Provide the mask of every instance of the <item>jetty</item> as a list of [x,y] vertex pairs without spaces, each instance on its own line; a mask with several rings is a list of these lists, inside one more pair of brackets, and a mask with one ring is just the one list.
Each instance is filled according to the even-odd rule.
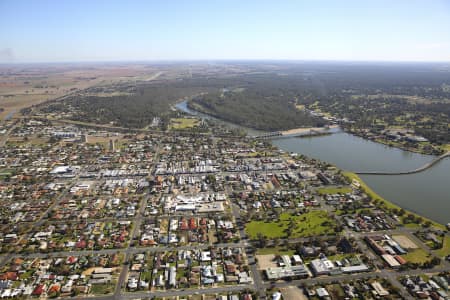
[[430,168],[436,164],[440,161],[448,157],[450,157],[450,151],[446,153],[441,155],[442,156],[437,157],[430,162],[416,169],[408,171],[389,172],[383,171],[371,171],[357,172],[353,172],[359,175],[405,175],[419,173],[426,170]]

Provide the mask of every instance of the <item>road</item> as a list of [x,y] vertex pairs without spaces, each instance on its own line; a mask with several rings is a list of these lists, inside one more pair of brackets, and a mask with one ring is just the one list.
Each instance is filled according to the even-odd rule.
[[[257,267],[257,264],[255,260],[254,253],[249,253],[248,255],[249,265],[254,284],[254,288],[257,292],[260,298],[265,294],[265,291],[262,280],[261,275]],[[247,250],[247,242],[246,242],[248,238],[245,232],[244,226],[241,219],[239,207],[236,204],[232,203],[232,212],[236,222],[238,225],[241,239],[245,244]]]
[[5,146],[10,134],[11,134],[18,125],[20,122],[20,120],[16,120],[14,124],[9,128],[5,134],[1,137],[0,142],[0,147],[4,147]]
[[[142,199],[139,205],[139,210],[134,222],[132,231],[130,235],[130,239],[127,250],[129,250],[131,245],[139,233],[142,220],[146,206],[147,201],[150,195],[148,195]],[[121,288],[125,286],[124,283],[127,278],[129,265],[128,264],[124,264],[120,273],[118,281],[116,285],[115,292],[114,294],[117,299],[120,296]],[[126,251],[125,262],[129,262],[131,259],[131,253],[128,251]]]
[[[148,193],[141,201],[139,205],[139,210],[136,217],[134,222],[132,231],[130,235],[130,241],[127,247],[125,257],[125,262],[130,262],[132,255],[129,250],[132,250],[131,246],[135,239],[139,239],[138,235],[140,232],[140,228],[144,215],[148,199],[152,196]],[[128,271],[129,265],[124,263],[115,289],[114,296],[119,299],[121,293],[121,289],[125,287],[125,282],[128,276]],[[155,147],[155,152],[154,161],[156,162],[159,157],[161,149],[159,144]],[[152,164],[152,169],[150,170],[150,174],[154,174],[156,164]]]
[[112,295],[84,297],[80,297],[76,298],[72,297],[68,298],[57,298],[60,299],[79,299],[81,298],[93,300],[106,300],[129,299],[138,299],[149,298],[170,297],[183,296],[208,294],[223,293],[236,292],[248,290],[253,290],[253,285],[232,285],[234,286],[211,287],[195,289],[178,290],[170,291],[153,291],[131,292],[126,292],[119,295]]

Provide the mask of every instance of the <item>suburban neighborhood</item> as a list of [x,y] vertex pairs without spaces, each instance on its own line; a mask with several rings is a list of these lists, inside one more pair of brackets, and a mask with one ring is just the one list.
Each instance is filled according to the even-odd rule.
[[[449,236],[446,228],[377,199],[359,179],[329,164],[300,155],[279,150],[266,141],[238,135],[217,125],[202,123],[207,131],[193,132],[175,126],[163,135],[150,132],[127,133],[56,122],[38,116],[22,119],[11,125],[1,150],[1,218],[0,249],[1,253],[0,298],[56,298],[89,297],[93,299],[140,298],[163,299],[398,299],[448,299],[450,265],[448,260]],[[193,117],[182,116],[177,123],[198,126],[203,122],[186,122]]]

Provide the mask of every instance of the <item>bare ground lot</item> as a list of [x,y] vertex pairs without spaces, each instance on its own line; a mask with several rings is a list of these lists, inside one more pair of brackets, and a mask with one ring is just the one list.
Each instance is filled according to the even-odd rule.
[[[296,128],[288,130],[282,131],[282,135],[302,134],[309,133],[311,130],[319,132],[324,132],[328,131],[324,128],[322,127],[309,127],[307,128]],[[331,128],[329,129],[334,129],[339,127],[337,125],[333,125],[329,127]]]
[[307,300],[308,298],[303,292],[302,290],[295,286],[290,286],[282,288],[281,287],[280,291],[282,295],[284,300]]
[[407,249],[414,249],[418,248],[418,246],[406,236],[402,235],[396,235],[392,237],[402,248]]
[[262,270],[273,267],[277,267],[277,266],[276,262],[273,261],[275,257],[273,254],[270,254],[266,255],[256,255],[258,262],[259,268]]

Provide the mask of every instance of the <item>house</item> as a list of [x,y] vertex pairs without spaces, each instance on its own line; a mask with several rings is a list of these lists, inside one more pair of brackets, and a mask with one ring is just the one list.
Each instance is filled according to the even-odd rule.
[[138,280],[135,278],[129,278],[127,285],[128,288],[132,290],[136,289],[138,286]]
[[281,300],[282,295],[281,292],[278,291],[272,294],[272,300]]
[[330,296],[328,292],[325,288],[321,287],[317,289],[316,288],[316,293],[319,298],[321,299],[325,299],[330,297]]
[[209,251],[202,251],[201,254],[201,258],[199,259],[203,262],[211,261],[211,252]]
[[250,276],[249,276],[247,272],[240,272],[238,275],[239,280],[239,284],[253,284],[253,278]]
[[303,264],[303,261],[299,255],[293,255],[292,258],[294,265],[299,265]]
[[176,285],[176,268],[175,266],[171,266],[170,268],[169,275],[169,285],[173,287],[177,286]]
[[379,282],[375,281],[376,282],[371,283],[371,285],[377,295],[382,296],[386,296],[390,294],[389,291],[388,291],[382,287],[382,286]]
[[0,280],[5,281],[16,281],[18,279],[18,275],[17,272],[13,272],[9,271],[1,275],[0,276]]
[[32,295],[37,296],[41,296],[44,291],[45,291],[46,287],[44,284],[39,284],[39,286],[38,284],[34,290],[33,289]]

